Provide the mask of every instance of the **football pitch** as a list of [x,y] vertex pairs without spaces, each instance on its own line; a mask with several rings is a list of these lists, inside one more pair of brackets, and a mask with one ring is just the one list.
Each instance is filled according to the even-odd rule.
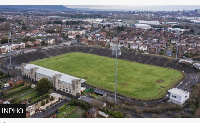
[[[181,72],[176,70],[150,65],[118,59],[117,74],[117,93],[129,98],[143,100],[149,100],[158,99],[162,97],[166,94],[167,90],[171,88],[180,82],[180,80],[185,76]],[[47,68],[64,73],[87,80],[86,84],[94,86],[109,91],[114,92],[115,86],[115,59],[107,57],[84,53],[74,52],[75,53],[70,53],[43,59],[31,62],[31,63]]]

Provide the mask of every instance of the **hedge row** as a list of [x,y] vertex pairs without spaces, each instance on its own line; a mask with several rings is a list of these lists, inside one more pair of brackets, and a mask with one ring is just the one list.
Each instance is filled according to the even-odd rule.
[[70,105],[80,106],[85,109],[88,110],[91,108],[91,105],[85,102],[80,100],[76,100],[72,99],[70,102]]
[[122,112],[120,111],[114,111],[110,110],[109,109],[108,114],[116,118],[123,118],[124,117]]
[[80,106],[85,109],[88,110],[91,108],[91,105],[85,102],[80,100],[76,100],[72,99],[71,101],[62,106],[63,107],[58,108],[59,113],[60,112],[66,108],[66,106],[70,105],[73,106]]
[[19,92],[31,87],[27,86],[25,86],[19,90],[14,91],[10,93],[9,92],[7,93],[3,93],[2,99],[3,98],[5,98]]
[[162,111],[167,111],[172,110],[181,109],[181,106],[174,104],[171,104],[163,106],[158,106],[150,108],[145,108],[141,110],[145,112],[159,113],[164,112]]
[[30,104],[33,104],[40,101],[41,100],[42,100],[47,97],[49,96],[49,91],[48,93],[38,96],[33,97],[28,100],[32,100],[30,102]]

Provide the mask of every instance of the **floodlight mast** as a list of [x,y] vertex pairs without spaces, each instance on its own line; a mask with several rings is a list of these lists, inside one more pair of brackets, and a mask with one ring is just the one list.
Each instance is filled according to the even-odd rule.
[[117,44],[114,44],[112,48],[112,54],[116,56],[116,61],[115,74],[115,104],[117,102],[116,99],[116,95],[117,91],[116,93],[117,87],[117,56],[120,55],[121,55],[121,53],[120,49]]
[[116,86],[117,82],[117,57],[118,53],[117,52],[118,46],[116,44],[116,49],[115,47],[116,51],[116,54],[115,52],[116,56],[116,62],[115,75],[115,105],[116,103],[116,88],[117,84]]
[[178,33],[178,37],[177,46],[176,50],[177,48],[176,55],[176,60],[178,57],[178,45],[180,33],[180,30]]
[[8,40],[9,50],[10,63],[10,69],[12,70],[11,57],[11,49],[10,42],[9,41],[11,36],[11,32],[9,32]]

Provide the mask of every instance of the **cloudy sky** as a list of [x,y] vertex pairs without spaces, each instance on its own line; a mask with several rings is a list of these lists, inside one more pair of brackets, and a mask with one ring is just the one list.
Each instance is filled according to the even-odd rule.
[[[200,0],[1,0],[0,4],[3,5],[66,5],[67,7],[74,8],[81,8],[100,9],[111,9],[130,10],[181,10],[185,9],[186,10],[197,9],[195,8],[200,9]],[[162,5],[174,5],[172,6],[160,6]],[[186,6],[175,6],[177,5],[188,5]],[[107,6],[109,5],[119,5],[117,6]],[[199,5],[197,6],[192,6],[190,5]],[[98,6],[100,5],[105,5],[103,6]]]
[[200,5],[200,0],[1,0],[0,3],[3,5],[38,5],[132,5],[136,6],[143,5]]

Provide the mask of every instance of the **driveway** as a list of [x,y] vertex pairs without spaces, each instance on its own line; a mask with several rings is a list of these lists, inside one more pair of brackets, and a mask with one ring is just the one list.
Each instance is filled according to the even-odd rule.
[[62,101],[57,104],[56,104],[52,107],[48,109],[43,112],[39,112],[34,114],[29,117],[34,118],[42,118],[54,112],[59,108],[68,102],[70,101],[64,100]]

